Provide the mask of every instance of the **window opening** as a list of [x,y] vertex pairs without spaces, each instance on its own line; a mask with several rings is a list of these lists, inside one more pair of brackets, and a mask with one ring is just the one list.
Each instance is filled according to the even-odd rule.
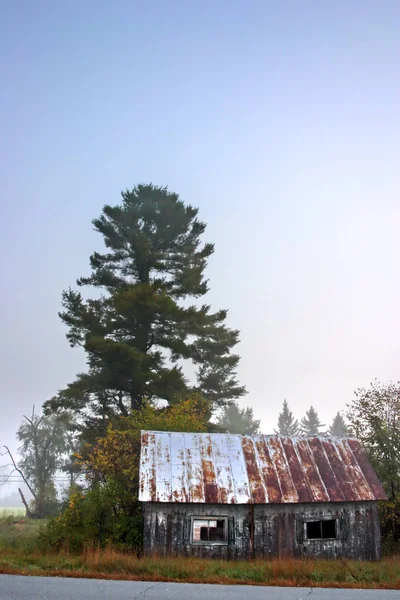
[[336,520],[332,519],[328,519],[330,520],[310,521],[306,522],[306,530],[308,539],[337,539],[336,524]]
[[193,519],[192,524],[192,539],[193,543],[223,543],[227,542],[227,518],[223,519]]

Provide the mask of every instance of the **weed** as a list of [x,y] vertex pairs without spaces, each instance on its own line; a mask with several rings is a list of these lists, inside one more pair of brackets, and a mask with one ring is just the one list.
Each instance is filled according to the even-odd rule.
[[0,573],[18,573],[42,575],[51,575],[158,581],[175,581],[234,584],[277,585],[286,585],[320,587],[344,587],[400,589],[400,556],[384,559],[380,562],[361,562],[325,560],[300,560],[284,558],[271,560],[227,561],[195,558],[195,557],[139,557],[135,554],[123,553],[110,546],[103,549],[87,546],[81,554],[74,554],[62,549],[58,552],[39,552],[38,541],[42,523],[27,519],[17,520],[13,517],[0,518]]

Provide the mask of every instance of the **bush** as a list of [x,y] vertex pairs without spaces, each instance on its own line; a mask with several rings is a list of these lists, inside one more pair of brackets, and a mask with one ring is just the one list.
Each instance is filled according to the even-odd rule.
[[379,503],[379,510],[382,539],[382,546],[383,554],[390,555],[400,553],[400,494],[397,494],[394,500]]
[[139,552],[142,544],[142,520],[140,508],[137,503],[130,501],[125,490],[120,490],[118,484],[114,482],[108,482],[104,485],[97,485],[88,491],[76,490],[71,493],[67,506],[61,515],[51,520],[45,529],[41,532],[40,541],[41,548],[45,550],[63,550],[78,554],[83,551],[85,547],[102,548],[111,545],[121,550]]
[[170,406],[160,409],[150,403],[145,403],[142,409],[129,416],[115,420],[110,424],[104,437],[97,439],[92,447],[88,444],[82,447],[80,454],[75,454],[76,463],[82,470],[90,487],[85,491],[76,488],[70,495],[62,514],[51,521],[41,537],[41,542],[44,547],[58,550],[63,549],[73,552],[81,552],[85,546],[103,548],[110,544],[118,549],[132,552],[140,552],[142,545],[142,517],[138,497],[140,442],[142,429],[170,431],[206,431],[209,426],[208,404],[201,396],[195,394]]

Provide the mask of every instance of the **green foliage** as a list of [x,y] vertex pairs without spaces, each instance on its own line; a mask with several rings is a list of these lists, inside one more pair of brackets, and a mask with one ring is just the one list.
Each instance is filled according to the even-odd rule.
[[[246,391],[238,384],[235,372],[239,359],[232,351],[238,341],[238,331],[230,329],[225,325],[227,310],[212,313],[209,305],[189,305],[188,300],[204,296],[208,289],[204,273],[208,259],[215,249],[212,244],[200,244],[206,225],[197,218],[198,210],[182,202],[177,194],[169,192],[166,188],[149,185],[139,185],[122,193],[122,205],[105,205],[101,216],[93,221],[95,230],[100,233],[107,249],[105,253],[94,252],[90,259],[91,275],[78,280],[78,286],[97,288],[96,298],[85,299],[81,292],[70,289],[63,293],[61,318],[68,328],[67,337],[71,345],[84,347],[89,371],[78,375],[76,380],[45,405],[48,412],[56,408],[72,410],[85,420],[85,425],[103,434],[108,420],[114,416],[127,415],[131,409],[139,410],[145,399],[161,398],[172,404],[189,391],[199,389],[214,408],[243,395]],[[183,373],[182,363],[187,360],[197,367],[196,384],[189,384]]]
[[355,398],[348,406],[346,417],[350,424],[352,433],[362,442],[367,451],[372,464],[376,470],[391,500],[395,499],[400,490],[400,382],[384,385],[375,380],[368,389],[362,388],[355,391]]
[[50,522],[46,531],[41,534],[42,547],[58,550],[63,548],[73,552],[80,552],[85,545],[104,547],[109,544],[125,549],[139,551],[141,547],[142,523],[138,495],[140,447],[140,430],[154,430],[202,432],[209,428],[209,403],[196,393],[185,399],[164,408],[159,408],[150,402],[143,403],[142,407],[127,417],[121,417],[108,426],[105,436],[99,439],[91,446],[86,446],[83,453],[76,456],[86,477],[89,487],[84,490],[76,488],[72,493],[62,514]]
[[337,412],[329,429],[329,434],[333,436],[344,436],[348,435],[348,427],[347,427],[344,419],[340,412]]
[[51,520],[46,528],[40,532],[39,546],[44,550],[66,551],[74,553],[81,553],[87,546],[104,547],[111,544],[118,548],[140,549],[142,544],[142,523],[140,507],[129,499],[127,490],[122,488],[116,481],[108,481],[102,484],[98,483],[90,489],[85,491],[77,489],[71,493],[67,506],[61,515]]
[[282,410],[278,417],[278,429],[274,431],[276,435],[288,436],[290,437],[299,435],[299,425],[298,421],[290,410],[288,404],[286,400],[284,400]]
[[253,408],[245,408],[241,409],[236,402],[232,402],[223,409],[217,420],[217,423],[223,430],[233,434],[251,435],[259,433],[260,420],[254,419]]
[[46,525],[47,521],[43,520],[24,518],[22,520],[21,515],[10,514],[4,517],[0,515],[0,552],[4,550],[9,550],[23,552],[32,552],[37,550],[39,534],[42,528]]
[[381,527],[381,531],[383,544],[383,553],[388,555],[391,554],[400,554],[400,493],[398,493],[395,498],[388,501],[379,503],[379,511]]
[[306,436],[321,435],[321,428],[325,426],[320,422],[317,411],[311,405],[309,409],[301,420],[300,425],[300,430],[302,435]]

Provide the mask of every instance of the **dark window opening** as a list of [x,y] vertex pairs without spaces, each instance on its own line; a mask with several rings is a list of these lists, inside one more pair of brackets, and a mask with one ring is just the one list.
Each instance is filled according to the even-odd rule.
[[322,538],[321,523],[320,521],[314,521],[310,522],[307,522],[307,538],[310,539],[317,539]]
[[330,520],[312,521],[306,522],[307,539],[334,539],[337,537],[336,528],[336,520],[332,519],[328,519]]
[[193,543],[197,543],[201,542],[206,543],[225,543],[227,540],[227,519],[193,519],[192,530],[192,539]]

